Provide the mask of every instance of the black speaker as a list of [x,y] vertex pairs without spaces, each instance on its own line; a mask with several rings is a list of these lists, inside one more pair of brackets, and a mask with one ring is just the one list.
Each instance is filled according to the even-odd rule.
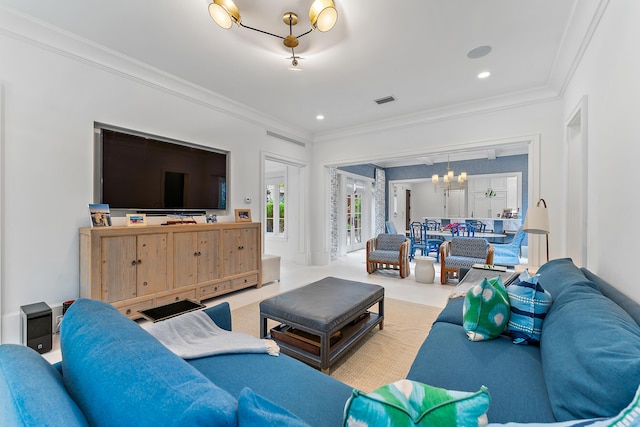
[[41,353],[49,352],[52,348],[52,312],[50,307],[44,302],[37,303],[21,306],[21,344],[25,345]]

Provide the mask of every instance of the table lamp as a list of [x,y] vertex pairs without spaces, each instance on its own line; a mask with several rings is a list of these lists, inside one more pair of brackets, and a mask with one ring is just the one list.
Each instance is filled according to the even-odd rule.
[[[535,207],[528,208],[523,227],[524,232],[532,234],[545,234],[546,238],[546,249],[547,261],[549,261],[549,241],[548,237],[549,231],[549,220],[547,206],[544,199],[539,199]],[[544,206],[540,206],[542,202]]]

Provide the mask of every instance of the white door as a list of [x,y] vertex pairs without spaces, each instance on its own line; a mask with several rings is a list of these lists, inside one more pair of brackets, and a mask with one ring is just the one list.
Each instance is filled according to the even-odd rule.
[[364,209],[366,193],[365,191],[366,187],[365,182],[351,178],[347,178],[346,185],[345,199],[346,219],[345,226],[346,228],[344,244],[347,252],[363,249],[365,245],[365,239],[363,235],[363,228],[364,220],[363,216],[367,211]]

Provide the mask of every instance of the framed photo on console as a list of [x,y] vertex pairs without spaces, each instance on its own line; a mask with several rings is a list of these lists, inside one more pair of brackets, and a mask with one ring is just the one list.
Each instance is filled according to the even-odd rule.
[[146,214],[128,214],[126,215],[127,221],[127,226],[144,226],[147,224],[146,219]]
[[249,209],[235,209],[235,221],[238,222],[250,222],[252,221],[251,216],[251,210]]
[[107,227],[112,225],[110,213],[110,209],[108,204],[89,204],[89,209],[92,227]]

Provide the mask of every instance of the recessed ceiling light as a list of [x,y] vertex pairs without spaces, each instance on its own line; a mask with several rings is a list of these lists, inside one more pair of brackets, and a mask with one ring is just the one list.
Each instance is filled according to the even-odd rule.
[[488,71],[484,71],[480,73],[479,73],[477,77],[480,79],[484,79],[489,77],[492,74]]
[[325,117],[322,115],[320,114],[316,116],[316,119],[319,120],[324,120]]
[[488,45],[484,45],[475,48],[471,50],[467,53],[467,57],[471,59],[477,59],[483,57],[487,55],[492,51],[492,47]]

